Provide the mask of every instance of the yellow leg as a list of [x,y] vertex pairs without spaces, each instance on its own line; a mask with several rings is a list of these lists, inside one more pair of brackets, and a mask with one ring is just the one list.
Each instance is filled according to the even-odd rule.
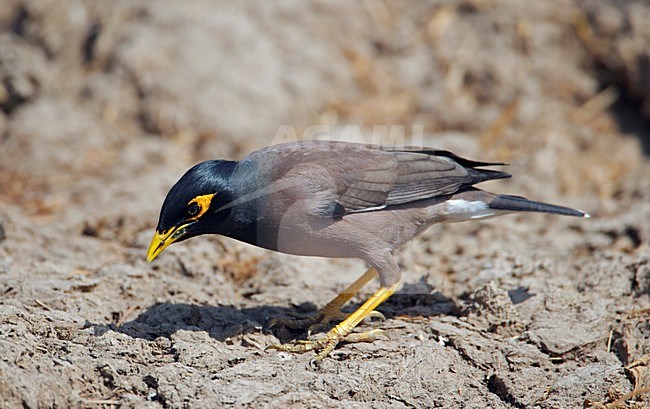
[[312,341],[303,341],[295,345],[272,345],[268,348],[286,351],[300,353],[318,349],[322,350],[317,355],[316,360],[320,360],[326,357],[336,346],[341,341],[365,318],[377,307],[394,293],[398,285],[398,283],[390,287],[382,287],[369,298],[366,302],[347,318],[337,325],[326,334],[325,338]]
[[[292,318],[274,318],[269,322],[268,327],[284,326],[293,329],[308,328],[308,335],[325,327],[333,320],[342,320],[346,318],[346,314],[340,311],[344,304],[360,291],[365,285],[377,276],[377,272],[375,268],[370,268],[358,279],[344,290],[336,297],[329,302],[320,310],[312,315],[296,315]],[[378,312],[374,317],[383,317]]]
[[371,267],[358,279],[344,290],[336,297],[327,304],[321,311],[325,315],[329,314],[332,315],[338,313],[345,303],[351,299],[355,295],[369,282],[376,277],[378,274],[375,268]]

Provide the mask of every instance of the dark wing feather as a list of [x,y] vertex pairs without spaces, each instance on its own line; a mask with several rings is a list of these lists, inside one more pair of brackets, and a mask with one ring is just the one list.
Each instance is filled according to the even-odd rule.
[[388,154],[394,155],[398,161],[397,173],[398,177],[388,197],[386,204],[393,205],[431,198],[437,196],[450,194],[456,192],[461,185],[471,183],[471,176],[465,168],[447,158],[412,152],[396,152]]
[[309,181],[312,195],[318,195],[321,202],[315,205],[315,213],[325,217],[332,216],[331,209],[342,207],[346,212],[368,211],[452,194],[462,189],[486,180],[510,177],[507,173],[490,170],[475,169],[475,167],[494,165],[493,163],[472,161],[457,156],[450,152],[438,150],[365,145],[336,142],[313,141],[269,147],[275,157],[274,168],[278,177],[299,177],[295,180]]
[[[388,155],[378,160],[370,160],[364,163],[364,168],[358,168],[347,174],[348,180],[339,186],[337,202],[345,208],[349,210],[360,210],[385,205],[390,194],[396,182],[398,175],[396,171],[398,166],[398,161]],[[355,159],[350,161],[352,165],[359,163]]]
[[[507,173],[489,170],[474,169],[468,165],[485,166],[492,164],[485,162],[477,162],[464,159],[445,151],[402,151],[381,149],[387,157],[391,157],[393,166],[380,168],[376,168],[371,165],[360,173],[357,178],[349,183],[347,189],[340,195],[339,202],[344,208],[355,211],[373,210],[377,208],[408,203],[455,193],[461,189],[486,180],[510,177]],[[458,161],[464,162],[468,167],[461,165]],[[439,157],[434,152],[441,153]]]
[[391,152],[413,152],[435,156],[446,157],[465,167],[472,168],[488,166],[503,166],[508,164],[500,162],[488,162],[476,161],[461,157],[449,151],[436,149],[407,146],[391,146],[384,145],[376,147],[382,151]]

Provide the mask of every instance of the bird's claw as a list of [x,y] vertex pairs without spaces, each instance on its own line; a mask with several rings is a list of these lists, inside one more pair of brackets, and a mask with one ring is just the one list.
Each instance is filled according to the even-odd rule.
[[311,351],[319,351],[317,355],[311,361],[312,366],[327,357],[336,347],[341,342],[351,343],[368,342],[373,342],[380,338],[390,339],[388,335],[384,330],[379,329],[375,329],[366,332],[358,333],[352,333],[344,336],[333,330],[329,331],[324,338],[313,340],[299,340],[291,344],[274,344],[267,347],[267,350],[271,349],[281,351],[296,353],[303,353]]
[[352,333],[347,336],[343,341],[347,343],[372,342],[376,341],[377,339],[382,338],[389,340],[391,340],[387,332],[381,329],[374,329],[369,331],[358,333]]
[[386,319],[385,315],[378,311],[374,310],[369,313],[367,318],[374,319],[378,319],[382,321],[386,321]]
[[340,336],[329,332],[326,337],[316,340],[300,340],[292,344],[274,344],[267,347],[266,350],[271,349],[281,351],[296,353],[302,353],[319,350],[318,354],[314,359],[315,361],[319,361],[327,357],[332,350],[338,345],[341,340]]

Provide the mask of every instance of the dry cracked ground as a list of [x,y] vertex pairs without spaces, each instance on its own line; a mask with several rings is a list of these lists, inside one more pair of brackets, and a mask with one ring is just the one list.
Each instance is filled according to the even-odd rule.
[[[159,2],[48,0],[4,0],[0,9],[0,408],[90,407],[247,407],[648,408],[649,398],[650,309],[650,5],[643,1],[585,1],[527,2],[499,0],[404,2],[393,1]],[[270,344],[304,338],[303,332],[267,328],[270,317],[316,310],[365,270],[361,261],[300,258],[271,253],[220,237],[204,237],[173,246],[150,266],[144,257],[166,189],[194,162],[215,157],[241,158],[246,152],[286,139],[315,137],[442,147],[471,158],[509,162],[514,179],[486,184],[485,188],[586,209],[591,220],[522,214],[479,223],[434,226],[398,253],[404,286],[380,308],[387,320],[364,323],[360,329],[383,328],[390,336],[370,344],[342,344],[318,369],[309,366],[310,356],[265,351]],[[374,290],[370,285],[348,307],[350,311]]]

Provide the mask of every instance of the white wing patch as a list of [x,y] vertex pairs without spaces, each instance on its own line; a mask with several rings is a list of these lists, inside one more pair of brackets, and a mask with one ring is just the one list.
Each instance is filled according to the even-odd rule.
[[470,201],[459,199],[455,199],[446,201],[448,217],[454,220],[458,220],[477,219],[496,215],[500,211],[489,208],[488,204],[482,201]]
[[351,210],[346,213],[357,213],[373,211],[377,210],[381,210],[387,207],[385,206],[387,205],[381,205],[379,206],[369,207],[361,209],[355,210]]

